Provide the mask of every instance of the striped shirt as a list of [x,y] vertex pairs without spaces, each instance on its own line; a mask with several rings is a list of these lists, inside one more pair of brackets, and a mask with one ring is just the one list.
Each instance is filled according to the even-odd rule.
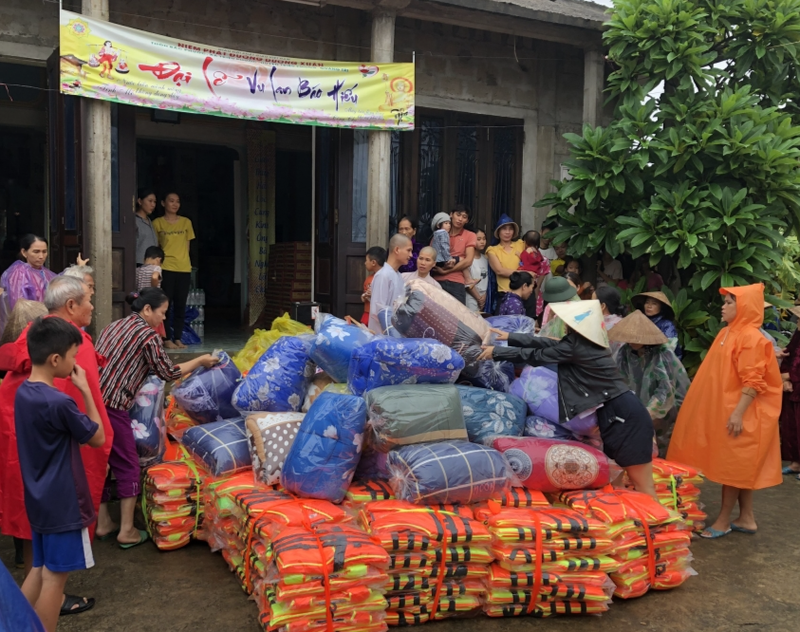
[[100,386],[105,405],[110,408],[129,410],[132,406],[136,395],[149,374],[154,373],[163,380],[170,381],[177,379],[181,376],[181,369],[174,365],[163,347],[159,334],[136,312],[127,317],[113,322],[101,332],[96,347],[97,351],[107,359],[107,365],[101,369]]
[[[162,270],[161,267],[151,264],[146,264],[136,268],[136,284],[137,290],[140,290],[152,287],[152,277],[154,272],[157,272],[160,279]],[[159,282],[158,287],[162,284]]]

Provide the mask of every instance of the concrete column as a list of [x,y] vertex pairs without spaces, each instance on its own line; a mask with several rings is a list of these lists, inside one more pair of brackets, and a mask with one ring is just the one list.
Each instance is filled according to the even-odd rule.
[[[82,140],[85,159],[83,180],[84,192],[84,211],[87,229],[83,256],[88,257],[95,272],[96,286],[94,300],[95,310],[90,332],[95,338],[112,319],[112,244],[110,172],[111,168],[111,122],[110,103],[93,99],[84,99],[83,136]],[[109,0],[82,0],[82,14],[104,20],[109,20]]]
[[[554,179],[554,170],[555,126],[549,125],[539,125],[537,131],[535,154],[535,171],[534,180],[536,201],[540,199],[553,189],[550,181]],[[549,212],[550,207],[534,209],[534,225],[538,228]]]
[[604,99],[604,57],[602,51],[589,49],[584,52],[584,87],[583,110],[583,123],[596,127],[602,124],[602,110]]
[[521,224],[525,230],[539,229],[541,223],[538,219],[539,209],[534,209],[533,205],[539,198],[536,186],[537,155],[538,137],[538,115],[537,111],[532,111],[529,116],[524,117],[524,141],[522,151],[522,171],[523,175],[521,197]]
[[[369,135],[367,213],[367,247],[379,246],[386,247],[388,243],[388,233],[390,209],[390,171],[391,149],[391,131],[371,131]],[[371,46],[371,61],[377,64],[393,62],[396,12],[377,8],[373,14]]]

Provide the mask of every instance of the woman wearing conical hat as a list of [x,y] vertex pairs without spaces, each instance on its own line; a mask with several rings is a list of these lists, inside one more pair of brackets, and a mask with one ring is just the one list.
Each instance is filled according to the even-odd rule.
[[558,364],[559,418],[562,424],[585,412],[595,410],[605,454],[626,470],[637,490],[656,497],[652,474],[653,425],[648,412],[620,375],[609,349],[609,342],[599,301],[589,300],[577,302],[553,303],[551,309],[567,326],[567,335],[559,341],[526,334],[508,334],[494,329],[498,339],[508,341],[509,347],[485,347],[481,359],[508,360],[514,362],[525,362],[533,366]]
[[[754,535],[758,526],[753,511],[753,491],[780,484],[782,480],[778,422],[781,410],[782,382],[779,368],[772,345],[759,331],[763,321],[764,284],[755,284],[745,287],[723,288],[719,291],[724,297],[721,319],[728,324],[719,332],[694,379],[679,413],[668,452],[668,458],[700,469],[707,478],[722,485],[722,501],[719,516],[701,535],[706,538],[720,538],[733,530]],[[732,522],[732,513],[738,503],[740,515]]]
[[[635,308],[642,311],[659,329],[668,338],[677,340],[678,334],[678,330],[674,321],[674,311],[668,298],[663,292],[657,291],[652,291],[639,294],[633,297],[631,301]],[[675,352],[679,359],[682,359],[683,355],[680,345],[676,345]]]
[[659,456],[665,457],[674,425],[690,384],[686,370],[675,354],[667,337],[638,309],[618,322],[609,333],[609,340],[620,344],[616,356],[617,367],[630,389],[635,392],[653,420]]

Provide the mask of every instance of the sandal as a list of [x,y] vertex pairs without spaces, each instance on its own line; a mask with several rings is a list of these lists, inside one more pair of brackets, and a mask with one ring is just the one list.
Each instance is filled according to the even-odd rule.
[[705,539],[717,539],[725,536],[731,533],[731,529],[724,531],[718,530],[708,527],[702,531],[698,536]]
[[113,530],[106,534],[102,535],[96,535],[96,539],[99,541],[107,541],[113,538],[120,533],[120,529],[118,528],[115,530]]
[[795,470],[790,467],[792,466],[785,466],[782,470],[782,474],[785,475],[800,475],[800,470]]
[[139,534],[139,541],[134,543],[120,543],[119,546],[121,549],[126,550],[136,547],[146,542],[149,538],[148,532],[144,530],[138,530]]
[[64,594],[64,600],[61,606],[59,616],[64,616],[84,612],[91,609],[95,604],[95,599]]
[[757,533],[757,529],[749,529],[739,526],[732,522],[730,525],[731,530],[742,533],[750,535],[754,535]]

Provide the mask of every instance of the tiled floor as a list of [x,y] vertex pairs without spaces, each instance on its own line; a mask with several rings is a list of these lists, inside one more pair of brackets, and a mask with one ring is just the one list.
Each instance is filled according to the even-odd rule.
[[[169,351],[170,355],[174,358],[188,355],[192,357],[205,353],[209,353],[217,349],[221,349],[225,351],[231,356],[243,348],[249,338],[249,334],[243,331],[234,325],[227,326],[221,325],[213,326],[207,322],[207,331],[201,344],[188,346],[186,349]],[[181,357],[178,361],[184,361],[186,357]]]

